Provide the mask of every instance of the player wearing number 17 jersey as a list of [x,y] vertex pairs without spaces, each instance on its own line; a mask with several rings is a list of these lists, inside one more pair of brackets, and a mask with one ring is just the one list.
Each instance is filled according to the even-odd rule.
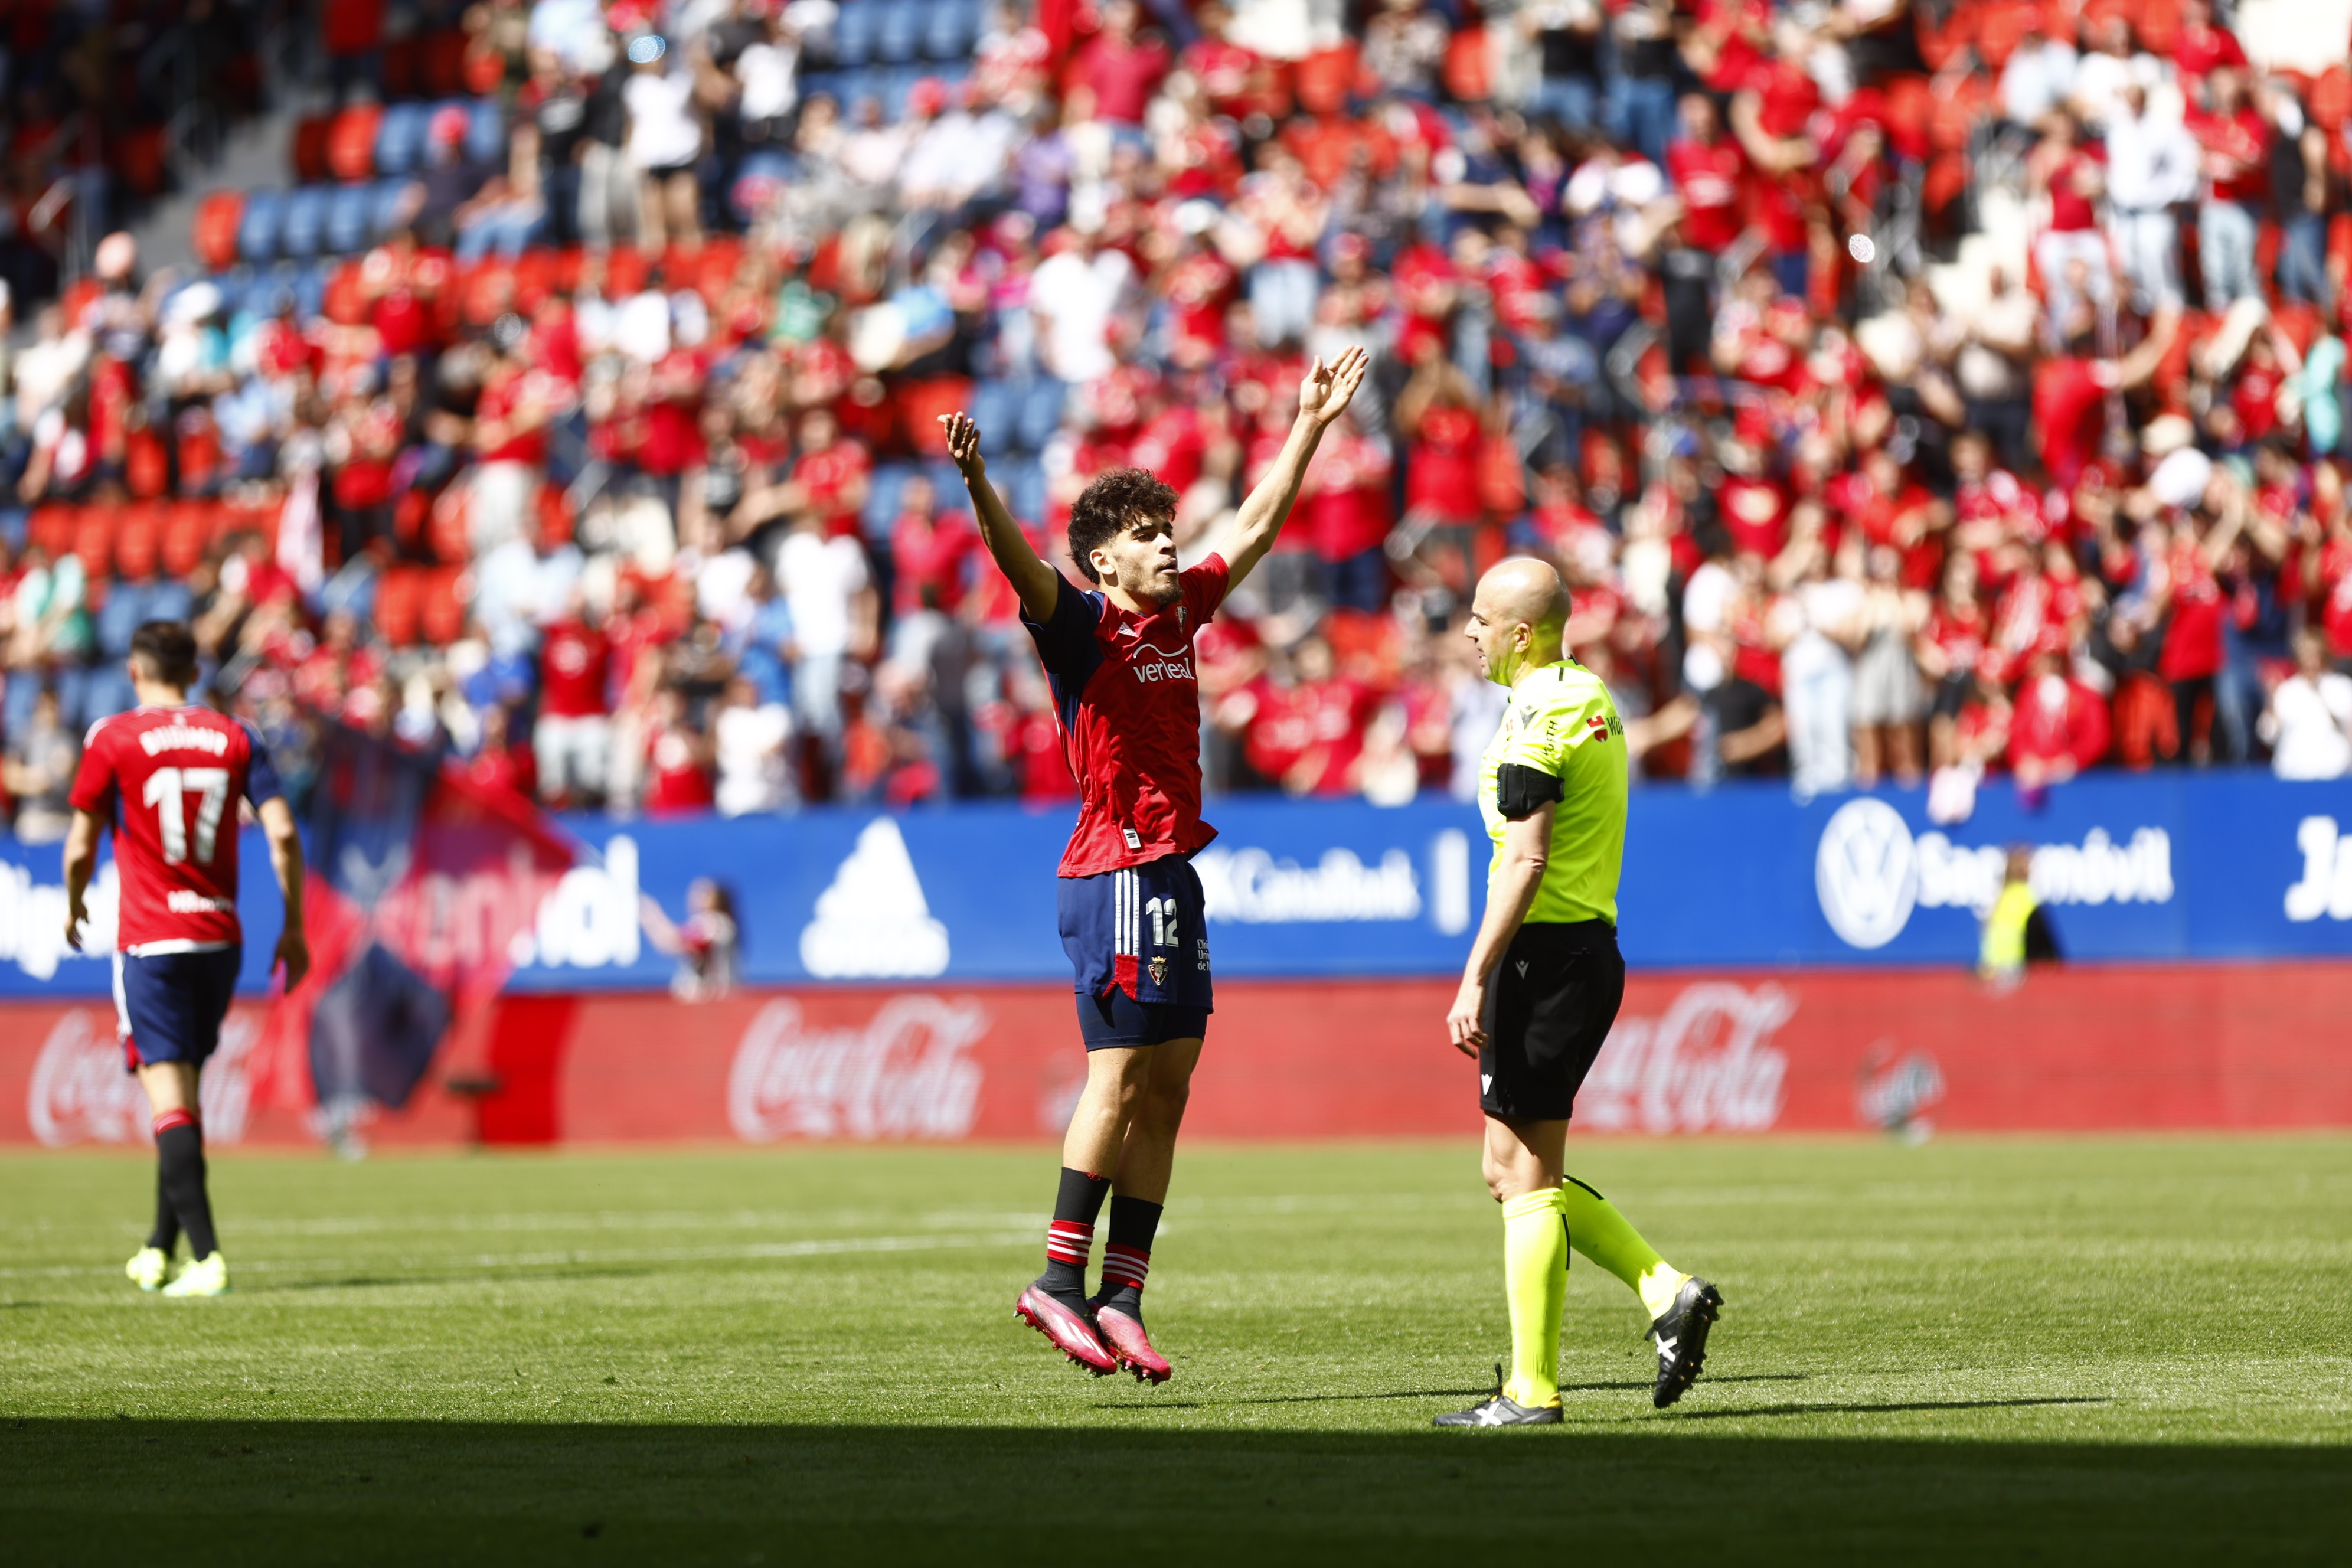
[[[978,430],[963,414],[942,420],[991,554],[1016,592],[1053,689],[1067,759],[1081,789],[1078,822],[1058,868],[1057,906],[1062,941],[1074,966],[1079,1028],[1089,1056],[1087,1083],[1068,1124],[1044,1275],[1020,1293],[1015,1311],[1074,1362],[1100,1375],[1123,1368],[1153,1384],[1172,1370],[1146,1336],[1139,1303],[1189,1086],[1213,1005],[1202,886],[1189,860],[1214,834],[1201,819],[1200,711],[1192,639],[1276,540],[1324,430],[1346,409],[1368,365],[1361,350],[1349,350],[1328,366],[1317,359],[1300,387],[1297,421],[1273,468],[1242,505],[1214,552],[1180,572],[1174,531],[1177,493],[1144,470],[1119,469],[1097,478],[1072,507],[1069,554],[1090,586],[1080,588],[1039,558],[986,479]],[[1107,1194],[1114,1194],[1099,1292],[1085,1292],[1095,1224]]]
[[[142,1289],[175,1296],[217,1295],[227,1288],[227,1266],[217,1247],[206,1185],[198,1087],[202,1066],[215,1049],[242,963],[242,934],[237,910],[239,804],[251,803],[264,827],[287,913],[276,953],[290,990],[309,966],[302,930],[301,844],[266,749],[249,726],[186,700],[196,675],[194,637],[180,623],[150,622],[134,633],[128,665],[140,706],[92,725],[70,797],[75,815],[65,850],[68,942],[77,949],[100,832],[112,828],[120,893],[113,986],[127,1069],[139,1075],[153,1112],[159,1166],[155,1227],[125,1271]],[[173,1252],[184,1231],[194,1262],[167,1284]]]

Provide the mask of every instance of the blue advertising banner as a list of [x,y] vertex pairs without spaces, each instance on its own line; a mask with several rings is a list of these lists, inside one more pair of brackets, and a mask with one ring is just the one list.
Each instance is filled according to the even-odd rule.
[[[1634,795],[1621,905],[1621,944],[1635,967],[1664,968],[1969,964],[2011,845],[2032,847],[2034,881],[2071,960],[2352,956],[2352,783],[2286,784],[2252,771],[2085,778],[2028,805],[2005,785],[1987,786],[1966,824],[1932,825],[1920,791],[1833,796],[1798,805],[1779,785],[1730,785],[1705,795],[1659,787]],[[845,810],[732,821],[565,821],[589,852],[541,903],[532,930],[517,942],[509,991],[655,989],[670,984],[676,961],[657,944],[688,912],[689,885],[709,878],[732,899],[740,932],[738,978],[751,985],[887,980],[1066,981],[1069,973],[1055,933],[1054,874],[1071,816],[1001,805],[890,815]],[[1211,803],[1220,838],[1199,856],[1217,973],[1250,977],[1440,975],[1459,970],[1481,912],[1488,846],[1475,810],[1445,800],[1386,810],[1362,803],[1232,799]],[[65,951],[58,848],[0,842],[0,996],[104,995],[109,989],[112,871],[100,873],[86,957]],[[280,913],[258,834],[247,831],[243,849],[247,988],[257,989]]]

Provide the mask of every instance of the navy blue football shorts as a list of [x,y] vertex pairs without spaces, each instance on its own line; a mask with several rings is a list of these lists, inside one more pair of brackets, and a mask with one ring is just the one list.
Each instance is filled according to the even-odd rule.
[[1057,881],[1057,911],[1062,942],[1073,965],[1079,1026],[1088,1049],[1150,1045],[1203,1037],[1213,1004],[1202,883],[1188,858],[1173,855],[1134,868]]
[[241,947],[234,945],[223,949],[182,952],[115,955],[114,984],[119,1036],[124,1050],[126,1070],[163,1062],[182,1062],[199,1067],[215,1052],[241,967]]

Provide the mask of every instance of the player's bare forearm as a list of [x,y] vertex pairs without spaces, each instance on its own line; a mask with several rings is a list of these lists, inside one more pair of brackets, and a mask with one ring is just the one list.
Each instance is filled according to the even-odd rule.
[[304,913],[305,857],[299,829],[289,807],[281,796],[264,802],[257,812],[268,843],[273,871],[281,891],[284,911],[283,928],[275,952],[275,965],[284,967],[286,990],[292,992],[300,983],[310,965]]
[[97,847],[104,822],[93,813],[76,808],[69,826],[63,854],[63,872],[68,905],[66,938],[70,949],[80,951],[80,928],[86,918],[85,894],[95,869]]
[[1040,558],[985,475],[985,462],[979,447],[980,434],[969,416],[960,413],[940,416],[950,454],[967,487],[982,539],[997,566],[1015,590],[1030,619],[1041,623],[1049,619],[1056,605],[1060,585],[1059,574]]
[[1300,410],[1284,447],[1271,469],[1244,500],[1219,551],[1229,568],[1229,586],[1237,585],[1271,547],[1290,512],[1323,434],[1346,410],[1369,369],[1369,356],[1361,348],[1349,348],[1328,366],[1318,356],[1312,363],[1300,389]]
[[1487,905],[1447,1022],[1451,1042],[1466,1055],[1475,1056],[1485,1041],[1483,1016],[1486,987],[1536,900],[1546,870],[1555,805],[1548,803],[1528,817],[1507,825],[1502,862],[1492,883]]

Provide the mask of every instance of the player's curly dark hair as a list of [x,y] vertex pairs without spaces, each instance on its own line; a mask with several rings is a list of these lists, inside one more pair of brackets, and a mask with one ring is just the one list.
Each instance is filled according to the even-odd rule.
[[1101,578],[1090,560],[1090,553],[1141,518],[1172,518],[1179,498],[1176,490],[1149,472],[1135,467],[1104,472],[1088,484],[1073,506],[1066,539],[1075,563],[1090,581],[1099,583]]

